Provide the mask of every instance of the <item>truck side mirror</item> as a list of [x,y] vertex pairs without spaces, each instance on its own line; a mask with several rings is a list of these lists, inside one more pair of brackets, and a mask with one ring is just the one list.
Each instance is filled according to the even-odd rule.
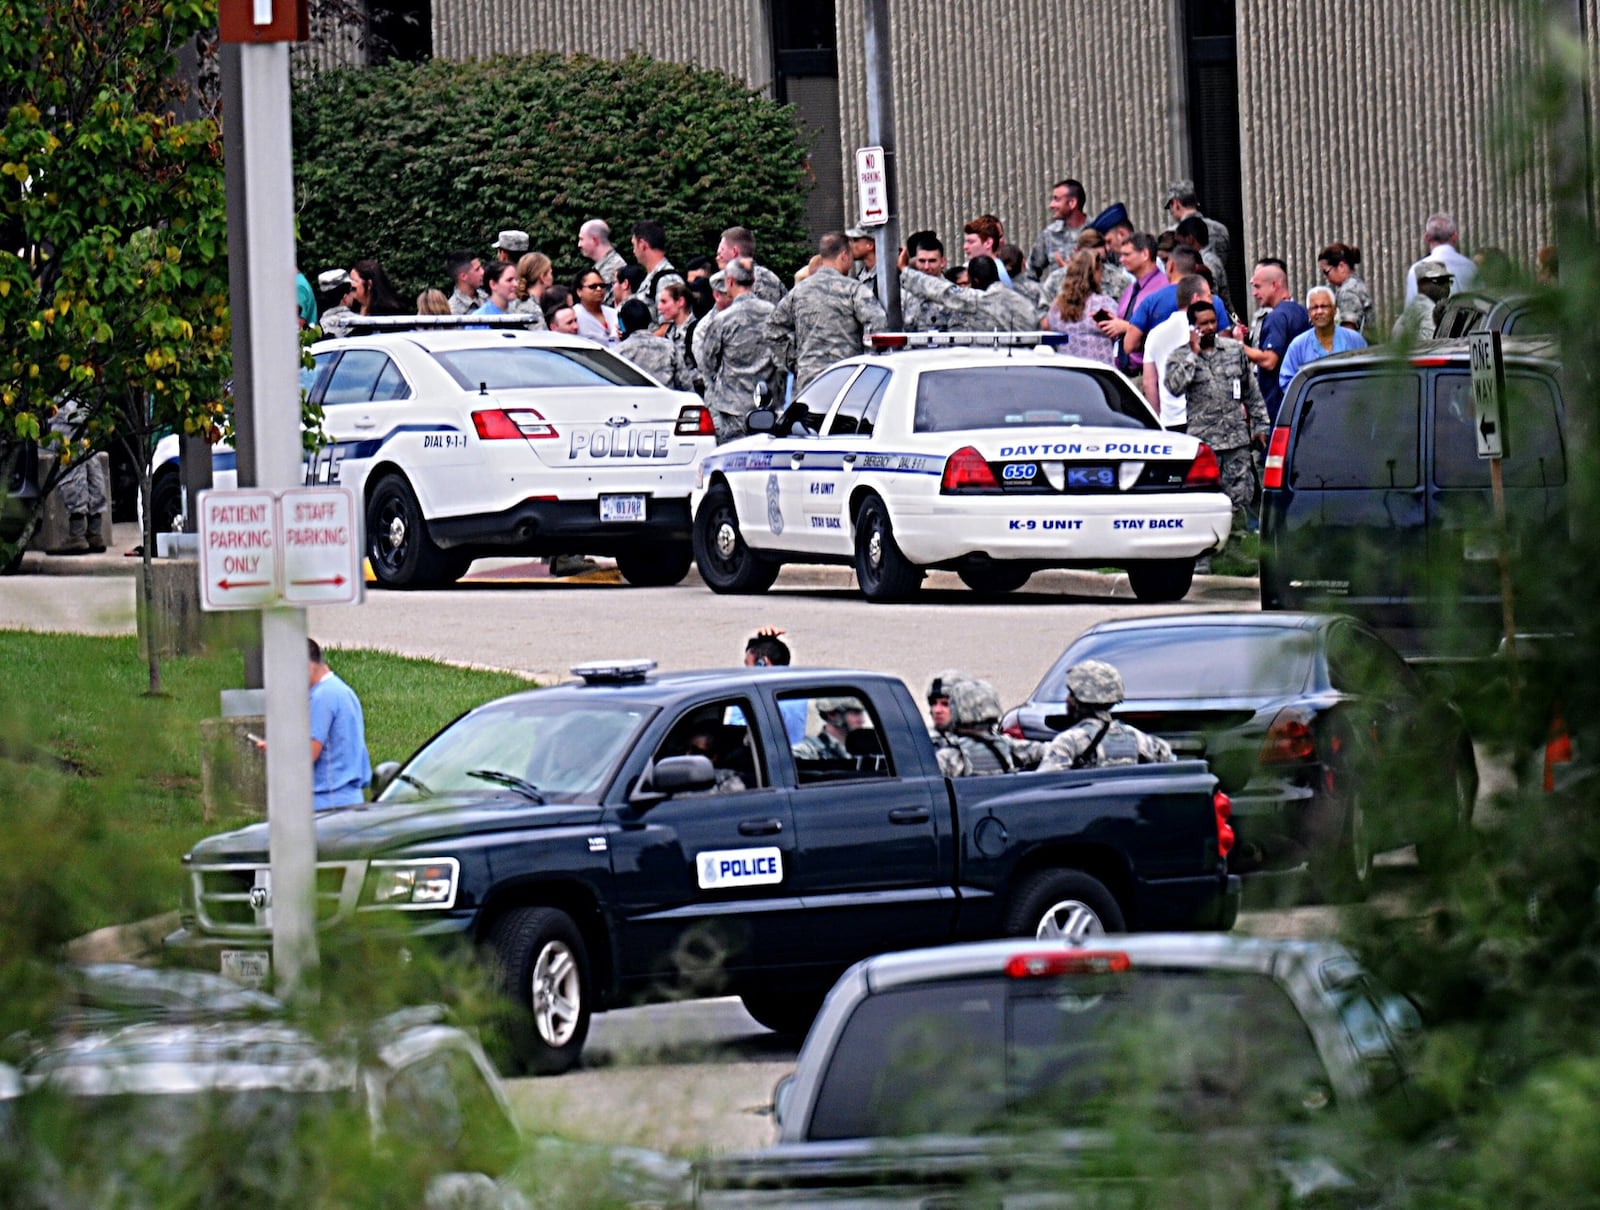
[[386,761],[374,767],[371,784],[371,796],[375,799],[394,779],[402,767],[399,761]]
[[638,785],[629,796],[630,804],[647,806],[676,794],[700,792],[714,789],[716,784],[716,772],[709,758],[702,755],[686,755],[663,758],[653,763],[641,777]]

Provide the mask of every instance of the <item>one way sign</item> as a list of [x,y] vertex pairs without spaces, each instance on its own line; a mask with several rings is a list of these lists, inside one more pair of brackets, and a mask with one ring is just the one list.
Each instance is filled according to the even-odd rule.
[[1502,459],[1509,454],[1509,441],[1506,429],[1505,380],[1500,332],[1478,332],[1469,335],[1472,392],[1474,413],[1473,421],[1479,459]]

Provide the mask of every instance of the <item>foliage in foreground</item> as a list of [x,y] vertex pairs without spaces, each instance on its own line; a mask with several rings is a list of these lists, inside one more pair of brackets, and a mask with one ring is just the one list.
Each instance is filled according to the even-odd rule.
[[547,54],[461,63],[445,61],[326,71],[296,86],[293,117],[301,264],[308,274],[377,257],[407,302],[423,287],[444,286],[443,256],[456,247],[483,252],[501,228],[525,229],[563,277],[586,265],[575,248],[578,227],[591,217],[607,220],[618,248],[627,256],[632,224],[650,218],[666,227],[668,255],[681,267],[690,255],[714,252],[721,229],[740,223],[756,233],[759,258],[779,269],[803,263],[804,147],[789,110],[722,74],[635,56],[621,63]]

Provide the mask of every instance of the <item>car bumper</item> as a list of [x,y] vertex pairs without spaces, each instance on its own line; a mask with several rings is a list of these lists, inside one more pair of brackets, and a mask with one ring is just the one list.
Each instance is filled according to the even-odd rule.
[[1223,546],[1232,526],[1232,508],[1226,494],[1198,492],[1191,494],[1076,496],[941,496],[920,508],[891,506],[894,540],[909,560],[922,565],[954,562],[974,556],[1057,565],[1120,565],[1130,561],[1195,557]]
[[[271,938],[258,934],[239,936],[222,936],[201,932],[189,925],[182,925],[163,939],[163,957],[173,965],[216,972],[224,968],[224,954],[232,952],[272,953]],[[415,946],[446,947],[470,941],[476,914],[451,912],[416,923],[407,920],[388,922],[376,934],[397,958],[404,959],[408,949]],[[374,935],[363,931],[363,938]]]
[[[491,550],[501,553],[554,554],[570,552],[607,555],[645,543],[687,542],[691,536],[688,499],[645,496],[645,520],[637,522],[601,522],[598,500],[527,500],[501,512],[429,519],[428,533],[435,543],[444,548]],[[618,495],[639,495],[636,491]]]
[[1218,873],[1204,876],[1144,882],[1141,886],[1135,920],[1129,924],[1140,931],[1161,931],[1230,930],[1236,921],[1242,896],[1242,881],[1236,874]]

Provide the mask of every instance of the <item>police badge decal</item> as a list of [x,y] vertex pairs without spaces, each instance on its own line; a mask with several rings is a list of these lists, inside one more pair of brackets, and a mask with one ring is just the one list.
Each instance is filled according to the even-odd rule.
[[769,474],[766,489],[767,512],[770,530],[775,535],[782,534],[784,527],[784,523],[780,503],[778,474],[774,471]]

